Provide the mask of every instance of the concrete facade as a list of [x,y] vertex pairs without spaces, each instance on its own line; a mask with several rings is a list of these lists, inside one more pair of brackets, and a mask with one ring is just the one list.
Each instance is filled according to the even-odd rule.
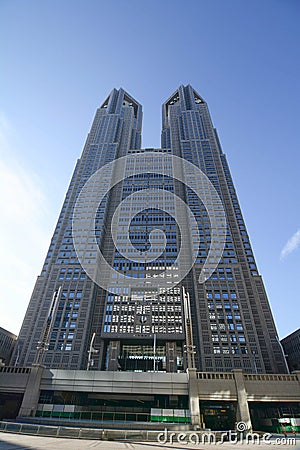
[[0,365],[8,365],[10,360],[11,355],[14,349],[15,343],[16,345],[17,336],[14,334],[0,327]]
[[290,334],[281,340],[281,343],[283,348],[286,355],[287,361],[290,371],[300,370],[300,327],[299,329]]
[[40,393],[43,391],[103,394],[108,396],[128,394],[133,397],[142,398],[150,395],[189,396],[189,406],[192,427],[196,429],[205,426],[201,410],[201,402],[233,402],[237,407],[236,421],[242,421],[246,423],[248,428],[252,428],[249,406],[250,402],[266,402],[270,404],[280,402],[291,403],[300,408],[300,372],[290,375],[273,375],[243,374],[242,371],[236,370],[231,373],[220,373],[198,372],[191,370],[186,373],[134,373],[110,372],[55,370],[47,369],[40,366],[28,368],[0,368],[0,394],[11,393],[20,393],[24,394],[18,416],[23,418],[35,416],[39,406]]
[[[11,365],[30,366],[38,363],[54,369],[104,371],[174,372],[195,368],[199,371],[231,373],[235,369],[241,369],[246,373],[285,373],[286,367],[264,285],[258,270],[226,157],[223,152],[205,100],[189,85],[181,85],[162,105],[161,149],[141,149],[142,106],[122,88],[113,90],[97,110],[81,156],[76,165],[40,275],[37,279],[18,339],[18,346],[11,359]],[[108,201],[103,198],[100,207],[97,196],[105,184],[112,186],[113,177],[102,180],[85,190],[87,182],[105,166],[126,156],[142,169],[137,173],[128,172],[131,163],[126,166],[127,176],[110,190]],[[211,224],[211,218],[218,215],[223,208],[227,223],[221,226],[223,235],[226,227],[226,242],[216,262],[217,267],[204,283],[199,283],[199,276],[207,260],[211,263],[211,250],[214,234],[219,227]],[[90,205],[96,203],[97,212],[90,221],[91,227],[79,227],[79,253],[75,249],[73,212],[78,201],[85,217]],[[148,251],[151,232],[158,229],[165,237],[167,245],[158,252],[155,260],[148,261],[131,257],[133,248],[144,257]],[[191,323],[190,330],[193,343],[194,364],[190,366],[186,352],[186,313],[184,309],[183,287],[190,296]],[[105,287],[94,281],[91,273],[104,273],[99,265],[99,250],[114,272],[105,277]],[[191,268],[182,277],[178,276],[183,265],[179,261],[179,254],[184,249],[184,260],[189,260],[193,252],[197,253]],[[122,206],[115,243],[110,231],[114,214],[118,205]],[[162,196],[163,202],[157,206],[157,199],[152,206],[146,191],[151,189]],[[161,285],[168,276],[177,281],[171,290]],[[166,161],[167,155],[180,159],[180,165],[175,171],[174,164]],[[185,162],[197,168],[198,175],[189,176]],[[132,242],[129,253],[118,251],[127,243],[128,233]],[[147,283],[159,278],[160,283],[149,289]],[[187,210],[174,203],[175,196],[185,204]],[[124,226],[130,216],[130,233],[124,232]],[[160,167],[163,161],[164,173],[151,170],[156,166]],[[175,178],[176,170],[184,175],[183,181]],[[192,189],[199,184],[200,195]],[[193,216],[197,222],[193,225],[189,218]],[[127,285],[120,284],[125,276]],[[180,232],[180,222],[184,232]]]

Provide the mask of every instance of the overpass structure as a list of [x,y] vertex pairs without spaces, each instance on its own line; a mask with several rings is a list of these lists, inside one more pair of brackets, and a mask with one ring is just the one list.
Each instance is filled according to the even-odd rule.
[[300,371],[290,374],[246,374],[239,370],[228,372],[199,372],[195,369],[188,369],[186,373],[128,372],[47,369],[39,364],[28,367],[0,367],[0,419],[9,419],[52,421],[64,421],[94,424],[110,421],[127,423],[132,422],[156,422],[185,424],[194,429],[232,429],[236,422],[244,422],[247,429],[271,429],[274,420],[289,416],[300,417]]

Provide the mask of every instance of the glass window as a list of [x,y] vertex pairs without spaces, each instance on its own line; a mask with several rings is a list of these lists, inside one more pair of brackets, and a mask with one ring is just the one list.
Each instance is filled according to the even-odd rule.
[[63,270],[62,268],[59,275],[59,279],[61,280],[64,279],[65,274],[66,270],[64,267]]

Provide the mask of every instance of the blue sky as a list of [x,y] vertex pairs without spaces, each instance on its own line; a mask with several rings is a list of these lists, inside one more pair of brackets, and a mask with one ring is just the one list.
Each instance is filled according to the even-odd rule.
[[95,111],[113,87],[123,87],[142,104],[144,109],[143,147],[160,146],[161,104],[181,84],[191,84],[207,102],[230,166],[260,271],[263,276],[280,338],[299,328],[299,260],[300,256],[299,181],[299,143],[300,3],[296,0],[209,0],[120,1],[46,0],[0,0],[0,50],[2,56],[0,118],[0,185],[1,307],[0,326],[18,333],[36,278],[40,271],[76,159],[80,154]]

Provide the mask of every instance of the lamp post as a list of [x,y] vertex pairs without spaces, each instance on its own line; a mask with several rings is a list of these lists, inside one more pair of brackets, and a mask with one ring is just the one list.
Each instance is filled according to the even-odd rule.
[[290,374],[289,366],[288,366],[286,358],[289,355],[286,355],[283,347],[277,335],[276,338],[276,339],[278,343],[282,353],[285,364],[285,366],[288,374],[289,372]]
[[38,342],[37,350],[38,350],[35,361],[35,364],[42,364],[44,357],[45,352],[49,349],[49,342],[50,332],[52,328],[54,320],[56,309],[57,302],[60,294],[61,289],[61,285],[58,290],[54,291],[46,323],[41,340],[39,341]]
[[184,347],[186,348],[185,352],[187,353],[187,367],[188,369],[195,368],[195,347],[193,344],[193,340],[191,324],[190,300],[190,298],[189,293],[185,290],[184,286],[182,286],[183,298],[184,305],[185,327],[186,343]]
[[98,350],[96,350],[93,346],[95,338],[96,333],[94,332],[91,339],[89,348],[88,352],[88,356],[87,369],[88,371],[94,364],[94,359],[92,359],[92,355],[95,354],[96,354],[100,351]]

